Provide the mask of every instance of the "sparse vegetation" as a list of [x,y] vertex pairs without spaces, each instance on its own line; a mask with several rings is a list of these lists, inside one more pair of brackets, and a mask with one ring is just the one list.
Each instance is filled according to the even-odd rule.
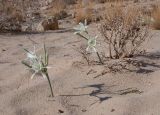
[[21,7],[14,6],[14,5],[8,2],[2,1],[2,3],[1,3],[3,7],[1,8],[2,16],[5,16],[2,18],[1,16],[0,27],[0,31],[4,32],[7,31],[19,31],[17,32],[21,31],[21,27],[20,23],[24,21],[25,20],[25,16],[23,10],[22,11]]
[[101,24],[100,31],[104,38],[105,43],[108,45],[109,53],[109,57],[112,58],[117,58],[115,59],[126,57],[131,57],[139,51],[139,48],[142,44],[147,39],[148,35],[148,27],[142,25],[142,20],[141,13],[138,8],[137,10],[135,7],[131,8],[124,8],[119,5],[115,5],[114,7],[111,7],[107,9],[104,15],[103,20]]
[[88,45],[86,49],[87,52],[91,52],[96,53],[100,63],[103,64],[104,64],[96,48],[96,43],[97,45],[96,41],[97,42],[96,38],[97,40],[98,36],[93,37],[89,35],[88,31],[87,30],[87,22],[86,19],[84,25],[83,23],[79,23],[79,25],[73,29],[77,30],[76,31],[75,34],[85,39],[86,41],[87,39],[87,45]]
[[[0,0],[0,99],[0,115],[114,115],[157,115],[160,111],[159,93],[160,69],[160,9],[158,5],[158,0]],[[31,49],[34,44],[34,50]]]
[[66,17],[67,16],[67,12],[66,14],[65,9],[67,4],[62,0],[58,0],[60,1],[53,1],[51,5],[53,7],[48,10],[48,15],[50,16],[54,16],[58,19],[62,19]]
[[158,29],[159,31],[160,27],[160,7],[158,6],[156,6],[153,10],[152,15],[153,21],[152,22],[152,26],[154,29]]
[[48,73],[48,68],[51,68],[48,66],[49,62],[48,64],[49,60],[49,56],[46,50],[45,44],[44,46],[44,56],[42,55],[37,55],[36,50],[35,52],[35,48],[34,46],[34,51],[30,51],[26,49],[23,49],[26,51],[27,55],[27,56],[26,60],[22,61],[22,65],[23,64],[29,68],[30,70],[34,72],[32,76],[31,77],[32,80],[33,78],[36,74],[40,74],[41,75],[45,78],[47,78],[51,92],[51,96],[54,97],[54,96],[51,83]]
[[94,4],[95,6],[94,2],[89,2],[88,5],[84,6],[82,2],[83,1],[78,1],[78,3],[75,10],[75,20],[78,25],[79,22],[83,22],[83,24],[86,19],[88,24],[89,23],[93,21],[94,9]]

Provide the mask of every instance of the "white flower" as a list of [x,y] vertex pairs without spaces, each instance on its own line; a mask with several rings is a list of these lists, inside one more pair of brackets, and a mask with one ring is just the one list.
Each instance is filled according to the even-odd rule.
[[73,29],[77,31],[73,34],[83,33],[81,32],[87,32],[87,27],[88,29],[87,23],[86,19],[84,24],[80,22],[78,26],[77,24],[77,27],[73,27],[75,28]]
[[28,51],[27,49],[23,49],[27,52],[27,58],[28,60],[32,60],[36,58],[37,58],[35,49],[35,45],[34,47],[34,50],[32,51]]
[[97,36],[93,37],[88,39],[88,48],[87,46],[86,51],[91,52],[97,52],[96,47],[96,39],[99,37]]
[[35,54],[32,52],[28,53],[27,54],[27,58],[29,59],[33,59],[37,58],[36,54]]
[[[34,51],[28,51],[26,48],[25,50],[27,53],[27,57],[25,61],[27,62],[22,62],[32,70],[34,71],[34,72],[31,77],[32,80],[33,78],[36,74],[40,74],[45,78],[46,78],[44,73],[44,69],[47,69],[51,67],[47,67],[49,66],[45,64],[47,63],[42,61],[44,60],[40,54],[40,56],[37,56],[35,49],[35,48],[34,46]],[[48,63],[48,58],[47,60],[44,61],[47,61]],[[44,55],[47,56],[47,54]],[[30,63],[27,63],[28,62]]]

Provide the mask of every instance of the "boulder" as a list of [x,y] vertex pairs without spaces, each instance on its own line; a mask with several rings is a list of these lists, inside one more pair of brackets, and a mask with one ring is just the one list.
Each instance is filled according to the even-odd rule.
[[42,32],[42,31],[53,30],[59,29],[58,20],[54,17],[50,17],[48,18],[47,18],[41,21],[38,25],[36,30]]

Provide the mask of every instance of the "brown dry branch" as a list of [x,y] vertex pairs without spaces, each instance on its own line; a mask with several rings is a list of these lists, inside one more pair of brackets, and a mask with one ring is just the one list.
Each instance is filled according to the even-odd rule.
[[100,31],[104,38],[105,44],[106,42],[109,48],[109,57],[111,58],[115,58],[117,59],[127,57],[131,57],[140,50],[139,49],[139,48],[142,44],[147,39],[148,35],[148,27],[142,25],[142,16],[140,11],[134,7],[135,8],[124,8],[118,5],[107,9],[107,10],[104,14],[103,20],[100,27]]
[[90,65],[90,52],[89,54],[83,46],[81,46],[81,47],[76,49],[76,51],[77,51],[81,54],[83,59],[86,60],[87,64]]
[[67,4],[62,0],[55,0],[57,1],[53,1],[51,4],[52,7],[49,9],[48,10],[47,15],[52,16],[54,16],[58,18],[59,19],[65,18],[67,16],[67,12],[66,14],[65,9]]
[[160,7],[158,6],[156,6],[153,10],[152,14],[153,22],[152,26],[154,29],[158,29],[159,31],[160,27]]
[[84,1],[79,0],[76,8],[75,9],[75,19],[76,23],[83,22],[86,20],[87,20],[87,23],[91,23],[93,21],[94,15],[94,9],[95,3],[93,2],[89,2],[87,6],[86,4],[84,7],[83,2]]

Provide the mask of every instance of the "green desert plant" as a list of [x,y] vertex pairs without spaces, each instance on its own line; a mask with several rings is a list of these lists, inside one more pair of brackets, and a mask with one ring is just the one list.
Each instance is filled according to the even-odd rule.
[[30,70],[34,72],[31,77],[32,80],[33,78],[36,74],[40,74],[41,75],[45,78],[47,78],[51,92],[51,96],[54,97],[54,96],[51,83],[48,73],[48,68],[51,68],[48,66],[49,56],[46,49],[45,44],[44,45],[44,55],[37,55],[35,49],[35,48],[34,46],[34,51],[30,51],[26,49],[24,49],[27,54],[27,58],[26,59],[22,61],[22,65],[23,64],[29,68]]
[[74,26],[74,30],[77,32],[73,33],[85,39],[86,41],[87,39],[87,45],[88,45],[86,49],[87,52],[93,52],[91,53],[95,52],[96,53],[100,63],[103,64],[103,62],[96,48],[97,41],[95,40],[99,37],[97,36],[93,37],[89,35],[88,30],[87,32],[88,25],[87,27],[87,22],[86,19],[84,24],[80,22],[79,25],[78,24],[75,28]]

